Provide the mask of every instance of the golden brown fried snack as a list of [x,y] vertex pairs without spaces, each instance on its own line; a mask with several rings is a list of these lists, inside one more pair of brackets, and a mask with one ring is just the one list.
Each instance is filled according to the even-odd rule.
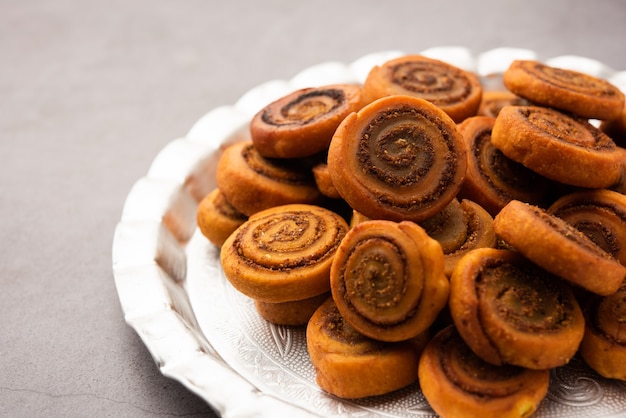
[[587,74],[567,69],[557,68],[532,60],[517,60],[512,62],[503,75],[503,81],[506,87],[514,93],[527,99],[534,103],[555,108],[574,114],[583,118],[608,119],[613,119],[619,116],[624,107],[624,94],[616,87],[607,81]]
[[219,189],[216,188],[201,200],[198,206],[197,213],[197,225],[202,234],[214,245],[221,247],[225,240],[242,224],[247,220],[247,216],[237,210],[228,202]]
[[345,320],[359,332],[371,338],[383,341],[400,341],[414,337],[428,329],[447,302],[449,284],[444,272],[444,255],[439,243],[427,235],[423,228],[414,223],[406,221],[398,223],[382,220],[371,220],[357,224],[345,236],[335,255],[331,269],[331,291],[338,308]]
[[493,226],[493,219],[490,214],[477,203],[464,199],[460,202],[455,198],[443,211],[419,225],[425,229],[429,236],[437,240],[441,245],[444,252],[446,277],[450,277],[458,261],[468,252],[475,248],[494,247],[498,244]]
[[228,201],[238,210],[248,216],[265,209],[277,206],[296,203],[311,204],[319,204],[323,197],[316,185],[309,165],[305,161],[294,159],[281,160],[264,158],[256,150],[252,142],[248,141],[234,144],[225,149],[217,165],[216,174],[217,185]]
[[352,215],[350,219],[350,224],[349,222],[350,227],[353,227],[358,224],[365,221],[370,220],[369,218],[359,212],[353,209],[352,214]]
[[454,326],[449,326],[438,333],[427,345],[420,359],[419,368],[419,381],[423,394],[436,413],[443,418],[454,418],[458,417],[475,418],[491,417],[506,418],[528,417],[534,412],[547,393],[549,384],[549,370],[532,370],[509,365],[495,366],[484,361],[473,353],[460,336]]
[[491,133],[491,140],[494,146],[511,159],[548,178],[569,185],[592,188],[608,188],[619,180],[621,173],[621,155],[613,141],[603,133],[585,120],[577,120],[555,110],[534,106],[507,106],[502,109],[496,120]]
[[610,189],[626,195],[626,149],[618,146],[618,150],[621,156],[621,174],[619,180],[614,184],[610,186]]
[[580,351],[583,358],[590,366],[601,375],[607,378],[626,380],[626,281],[620,287],[617,292],[609,296],[594,299],[586,311],[587,322],[585,335],[580,347]]
[[328,168],[327,163],[323,162],[317,164],[313,166],[312,170],[316,185],[320,191],[323,195],[330,198],[335,199],[342,198],[332,182]]
[[330,290],[329,277],[332,260],[338,247],[348,228],[346,221],[339,215],[329,210],[311,205],[292,204],[271,208],[253,215],[228,238],[221,249],[221,263],[226,277],[237,290],[253,299],[275,303],[299,300],[313,297]]
[[306,329],[307,348],[317,373],[316,380],[319,386],[326,391],[338,397],[351,399],[382,395],[399,389],[416,382],[419,357],[424,346],[428,340],[427,333],[406,341],[392,343],[379,341],[366,337],[359,333],[346,322],[339,312],[333,300],[329,298],[312,316]]
[[494,219],[494,227],[496,234],[508,244],[541,267],[591,292],[601,295],[607,295],[615,292],[626,276],[626,268],[584,234],[573,226],[540,208],[518,201],[510,201]]
[[584,332],[584,319],[580,308],[570,287],[546,271],[539,268],[516,252],[502,249],[482,248],[471,251],[459,261],[451,279],[449,306],[452,318],[461,336],[474,353],[487,362],[496,365],[509,364],[536,370],[548,369],[566,364],[576,353]]
[[458,125],[465,142],[468,154],[467,172],[458,197],[470,199],[479,204],[494,216],[511,200],[515,199],[535,204],[542,204],[546,202],[551,191],[553,182],[508,157],[495,147],[491,141],[492,132],[496,118],[481,116],[476,116],[467,119]]
[[590,238],[596,244],[622,264],[626,266],[626,195],[607,189],[591,189],[578,191],[561,197],[550,206],[547,211],[570,224]]
[[250,123],[250,129],[251,137],[256,149],[262,156],[270,158],[301,158],[311,156],[326,150],[338,125],[347,115],[360,109],[365,103],[361,86],[354,84],[335,84],[320,87],[300,89],[289,94],[269,104],[259,111],[252,119]]
[[419,55],[406,55],[388,61],[382,65],[374,67],[368,75],[363,85],[364,93],[368,102],[384,97],[394,95],[407,95],[427,100],[440,108],[450,116],[455,122],[459,122],[468,117],[475,115],[482,97],[482,85],[475,74],[457,67],[445,62]]
[[301,300],[290,301],[274,303],[255,300],[255,308],[262,318],[269,322],[277,325],[292,326],[297,326],[306,325],[313,314],[322,303],[330,297],[330,291],[313,297]]
[[353,208],[369,218],[378,219],[421,221],[439,212],[456,196],[464,178],[467,164],[466,151],[456,125],[443,111],[427,101],[409,96],[390,96],[375,101],[347,117],[338,128],[330,145],[328,157],[328,166],[332,181],[339,193]]

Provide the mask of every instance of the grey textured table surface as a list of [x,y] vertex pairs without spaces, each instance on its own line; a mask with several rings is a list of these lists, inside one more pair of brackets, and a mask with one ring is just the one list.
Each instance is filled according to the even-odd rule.
[[162,376],[138,336],[125,324],[112,276],[111,242],[125,198],[134,182],[145,173],[156,154],[170,141],[185,134],[195,121],[215,106],[234,103],[245,91],[266,80],[288,78],[312,64],[334,60],[349,62],[367,53],[393,49],[416,52],[432,46],[461,45],[478,52],[501,46],[531,48],[544,57],[567,54],[583,55],[601,61],[615,69],[626,70],[626,3],[622,0],[494,1],[285,1],[115,0],[91,3],[77,0],[0,0],[0,278],[0,416],[215,416],[208,405],[177,382]]

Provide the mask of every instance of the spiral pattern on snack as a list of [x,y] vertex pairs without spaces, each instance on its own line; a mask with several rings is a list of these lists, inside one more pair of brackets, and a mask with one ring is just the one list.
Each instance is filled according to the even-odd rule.
[[437,107],[423,100],[406,96],[390,96],[376,101],[365,107],[361,111],[346,118],[335,133],[329,149],[328,166],[332,181],[339,193],[354,209],[371,218],[420,221],[436,213],[448,204],[456,195],[464,178],[467,164],[465,148],[455,124]]
[[268,104],[255,114],[250,123],[250,133],[252,141],[260,154],[270,158],[300,158],[309,157],[326,150],[332,137],[333,133],[339,124],[348,114],[358,110],[366,103],[362,91],[362,87],[357,84],[334,84],[325,86],[304,88],[292,92]]
[[566,364],[576,352],[584,331],[584,321],[581,310],[570,288],[556,277],[538,267],[513,251],[488,248],[474,250],[460,260],[451,278],[450,311],[454,322],[464,340],[477,355],[487,362],[495,365],[510,364],[533,369],[546,369]]
[[609,137],[585,120],[571,117],[554,109],[536,106],[506,106],[500,112],[494,123],[491,136],[492,144],[509,158],[552,180],[570,185],[591,188],[605,188],[615,184],[619,180],[622,170],[621,162],[622,156],[615,144]]
[[[544,269],[568,281],[599,295],[608,295],[615,292],[626,276],[626,268],[610,254],[605,251],[586,235],[564,220],[549,213],[544,209],[518,201],[512,200],[494,217],[494,230],[503,241]],[[602,280],[598,280],[598,271],[602,271]]]
[[269,159],[260,155],[251,142],[241,149],[242,158],[251,170],[265,177],[281,183],[300,185],[308,185],[312,184],[314,180],[312,174],[306,170],[302,170],[302,162],[297,160],[281,159]]
[[432,238],[436,239],[441,245],[444,252],[446,276],[450,277],[459,260],[470,251],[477,248],[495,247],[497,243],[496,235],[493,226],[493,218],[486,210],[475,202],[464,198],[460,203],[458,199],[454,199],[444,210],[420,224]]
[[533,60],[514,60],[503,74],[504,85],[511,91],[537,104],[558,109],[583,118],[590,119],[610,120],[616,118],[623,110],[625,98],[623,93],[615,86],[604,79],[580,72],[568,69],[554,67]]
[[465,180],[459,193],[460,197],[468,198],[484,207],[490,214],[495,215],[511,200],[516,199],[535,204],[544,203],[551,189],[551,182],[523,165],[509,158],[493,145],[491,141],[491,133],[495,122],[495,118],[484,116],[469,117],[459,125],[459,129],[463,135],[468,152],[468,166]]
[[341,225],[332,218],[324,217],[312,211],[296,210],[279,213],[274,213],[269,216],[256,217],[247,223],[237,233],[237,238],[235,242],[238,247],[237,252],[247,263],[255,265],[260,268],[272,270],[289,269],[314,264],[330,256],[336,248],[346,231]]
[[410,92],[418,94],[421,97],[437,105],[443,105],[462,100],[468,97],[470,93],[470,82],[468,77],[465,72],[456,69],[447,64],[431,61],[407,61],[390,67],[391,77],[394,82]]
[[596,96],[614,95],[614,89],[609,87],[606,81],[580,73],[539,63],[535,63],[535,65],[526,67],[526,70],[547,83],[553,84],[562,88],[566,88],[583,93]]
[[225,276],[237,290],[254,299],[274,303],[302,300],[314,297],[330,290],[330,269],[336,250],[349,228],[346,221],[339,215],[327,209],[313,205],[294,204],[279,206],[259,212],[252,216],[232,234],[223,245],[220,257]]
[[436,334],[427,345],[420,359],[418,371],[421,388],[425,397],[438,415],[444,417],[481,417],[485,416],[502,417],[526,417],[533,413],[547,393],[549,385],[549,370],[532,370],[507,364],[499,366],[487,363],[474,353],[461,337],[454,326],[448,326]]
[[305,91],[298,95],[288,102],[284,103],[277,109],[269,108],[264,109],[261,117],[264,122],[271,125],[286,125],[295,124],[297,125],[310,123],[315,120],[321,115],[325,115],[342,105],[345,100],[345,95],[343,90],[336,88],[329,88],[325,89],[313,89]]
[[[404,189],[414,187],[425,182],[428,175],[438,164],[441,168],[436,186],[430,188],[429,193],[420,197],[421,202],[439,199],[447,184],[454,176],[455,165],[447,161],[453,158],[450,152],[454,147],[449,136],[444,132],[440,135],[431,136],[434,127],[441,130],[436,121],[422,115],[414,108],[395,109],[379,114],[366,128],[362,133],[357,153],[357,157],[363,168],[365,174],[379,181]],[[408,199],[402,202],[397,202],[390,196],[380,196],[384,203],[410,207],[415,203]],[[445,153],[442,161],[436,157]]]
[[574,144],[583,147],[588,147],[594,149],[614,148],[614,145],[610,139],[598,131],[590,131],[570,117],[566,117],[558,113],[539,107],[526,107],[520,112],[533,126],[559,140]]
[[475,114],[480,104],[483,89],[480,82],[475,74],[445,62],[419,55],[405,55],[389,61],[380,66],[374,67],[368,75],[363,85],[364,95],[371,101],[390,95],[406,95],[423,99],[439,107],[451,117],[455,122],[459,122],[468,117]]
[[398,341],[416,336],[428,328],[447,301],[448,283],[444,273],[444,257],[439,243],[428,236],[422,228],[412,222],[396,222],[379,220],[362,222],[351,229],[342,242],[333,261],[331,272],[331,291],[339,309],[346,321],[364,335],[385,341]]
[[525,375],[529,373],[528,369],[510,365],[495,366],[484,361],[473,353],[460,337],[453,327],[442,333],[437,342],[440,346],[440,359],[442,370],[448,379],[456,386],[462,390],[471,394],[487,398],[494,398],[510,396],[518,391]]

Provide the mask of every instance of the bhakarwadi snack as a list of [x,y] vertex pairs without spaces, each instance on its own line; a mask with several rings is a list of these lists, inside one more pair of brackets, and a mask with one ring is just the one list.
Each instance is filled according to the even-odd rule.
[[330,292],[326,292],[319,295],[308,298],[302,300],[298,300],[272,303],[259,300],[254,300],[255,307],[260,316],[267,321],[276,325],[293,326],[297,326],[306,325],[313,314],[321,304],[330,297]]
[[491,140],[492,132],[496,119],[492,117],[482,116],[469,117],[457,126],[464,139],[468,157],[467,172],[458,197],[466,198],[479,204],[494,216],[511,200],[520,200],[535,204],[546,204],[553,188],[553,182],[508,157],[495,147]]
[[626,268],[608,253],[601,248],[582,232],[558,217],[550,214],[545,210],[519,201],[510,201],[494,219],[494,229],[497,235],[533,262],[556,275],[589,291],[601,295],[608,295],[616,291],[626,276]]
[[311,156],[326,150],[338,125],[348,114],[358,110],[365,104],[361,86],[354,84],[337,84],[313,88],[306,88],[295,91],[269,104],[259,111],[252,119],[250,123],[251,138],[258,152],[265,157],[274,158],[299,158]]
[[502,109],[495,121],[491,134],[491,143],[509,158],[520,163],[543,176],[556,181],[570,185],[591,188],[608,188],[619,180],[621,173],[621,155],[613,141],[606,135],[585,120],[575,119],[553,109],[535,106],[507,106]]
[[341,398],[355,399],[386,394],[407,386],[418,380],[418,363],[421,352],[428,339],[427,332],[411,339],[399,342],[382,342],[362,335],[343,319],[333,300],[329,298],[312,316],[307,326],[306,333],[307,347],[312,363],[316,370],[316,381],[323,390]]
[[601,248],[626,267],[626,195],[607,189],[592,189],[590,190],[582,190],[563,196],[557,200],[548,208],[547,212],[567,222],[586,235]]
[[320,191],[323,195],[332,199],[337,199],[341,198],[341,196],[332,182],[328,168],[327,162],[322,162],[313,166],[312,170],[316,185]]
[[457,249],[467,239],[468,233],[468,227],[463,210],[459,201],[455,198],[440,212],[432,217],[418,223],[426,232],[431,237],[438,241],[442,248],[444,255]]
[[373,67],[365,80],[363,88],[368,102],[387,96],[396,95],[407,95],[416,97],[429,101],[447,113],[455,122],[459,122],[468,117],[475,115],[482,97],[482,86],[478,78],[475,74],[457,67],[445,62],[420,55],[406,55],[388,61],[382,65]]
[[295,159],[270,159],[262,157],[251,142],[247,141],[234,144],[225,149],[219,160],[216,170],[217,185],[228,201],[239,211],[249,216],[259,211],[281,205],[298,203],[309,204],[319,204],[323,197],[316,185],[308,162]]
[[495,365],[509,364],[536,370],[543,370],[567,364],[577,351],[584,332],[584,317],[570,286],[529,261],[516,252],[502,249],[482,248],[471,251],[459,261],[451,277],[449,307],[452,318],[462,338],[475,354],[485,361]]
[[429,236],[440,243],[444,252],[445,266],[445,275],[450,277],[458,261],[468,252],[476,248],[491,247],[496,247],[497,243],[496,235],[493,226],[493,219],[489,213],[479,205],[467,199],[460,200],[454,199],[442,212],[423,222],[419,223],[425,230]]
[[418,372],[421,390],[434,411],[443,418],[454,418],[461,417],[474,418],[493,417],[512,418],[529,417],[537,410],[538,406],[547,394],[549,383],[549,370],[533,370],[510,365],[497,366],[486,362],[472,352],[453,326],[448,326],[435,335],[426,347],[420,359]]
[[444,255],[439,243],[427,235],[423,228],[412,222],[406,221],[398,223],[384,220],[370,220],[358,224],[351,229],[342,240],[333,260],[331,271],[331,289],[333,298],[344,319],[359,332],[371,338],[383,341],[400,341],[412,338],[427,330],[444,307],[448,298],[449,284],[444,272]]
[[534,60],[514,60],[503,74],[503,82],[510,91],[529,100],[534,103],[549,107],[553,107],[584,118],[606,119],[610,120],[618,117],[624,108],[624,94],[616,87],[607,81],[587,74],[571,70],[553,67]]
[[453,121],[440,109],[427,101],[409,96],[389,96],[377,100],[345,118],[336,131],[329,147],[328,166],[332,182],[339,193],[355,210],[372,219],[386,219],[395,221],[410,220],[418,222],[436,214],[446,206],[457,194],[466,172],[467,159],[462,137]]
[[216,246],[220,247],[228,237],[243,223],[247,220],[247,216],[235,209],[225,198],[218,188],[216,188],[201,200],[197,209],[197,225],[202,234],[212,243]]
[[605,297],[593,299],[586,311],[587,324],[584,338],[580,347],[580,353],[587,364],[604,377],[613,379],[626,380],[626,282],[624,282],[614,294]]
[[220,257],[225,276],[234,287],[242,293],[253,299],[265,302],[278,303],[306,299],[330,291],[329,275],[332,261],[341,241],[348,229],[348,225],[342,217],[332,211],[312,205],[293,204],[271,208],[253,215],[228,238],[222,247]]
[[483,91],[480,105],[475,116],[484,116],[494,118],[497,116],[502,108],[508,105],[522,106],[531,104],[529,101],[507,90],[490,90],[486,91]]

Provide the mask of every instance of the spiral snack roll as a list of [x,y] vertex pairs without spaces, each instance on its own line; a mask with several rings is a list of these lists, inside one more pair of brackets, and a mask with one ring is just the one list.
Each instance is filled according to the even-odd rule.
[[321,202],[322,196],[316,185],[310,167],[302,161],[294,159],[269,159],[261,156],[252,143],[248,141],[234,144],[225,149],[217,165],[216,179],[218,187],[230,203],[239,211],[249,216],[264,209],[287,204],[317,204]]
[[397,95],[407,95],[424,99],[439,107],[451,117],[455,122],[459,122],[470,116],[475,115],[480,104],[482,95],[482,86],[476,75],[445,62],[419,55],[406,55],[387,61],[382,65],[373,67],[363,84],[364,94],[369,102],[386,96]]
[[350,230],[340,244],[332,264],[331,273],[331,291],[338,308],[345,320],[359,332],[371,338],[383,341],[400,341],[414,337],[428,329],[448,300],[449,284],[444,272],[444,255],[439,243],[427,235],[423,228],[414,223],[406,221],[398,223],[382,220],[360,222]]
[[426,232],[430,237],[438,241],[442,247],[444,254],[450,253],[458,248],[467,238],[469,233],[463,210],[459,201],[455,197],[441,212],[426,220],[418,223]]
[[492,117],[481,116],[469,117],[457,126],[464,138],[468,154],[468,163],[466,176],[458,197],[467,198],[479,204],[494,216],[511,200],[515,199],[535,204],[545,203],[552,188],[553,182],[538,174],[521,164],[509,158],[491,143],[492,132],[496,119]]
[[291,326],[299,326],[306,325],[311,317],[318,307],[330,297],[330,292],[326,292],[319,295],[304,299],[284,302],[267,302],[256,299],[254,301],[255,307],[260,316],[267,321],[276,325]]
[[493,118],[497,117],[502,108],[508,105],[520,106],[532,104],[527,100],[507,90],[488,90],[483,92],[481,100],[476,116],[485,116]]
[[492,129],[491,138],[492,144],[511,159],[548,178],[569,185],[591,188],[604,188],[612,186],[620,179],[622,169],[620,152],[614,142],[606,135],[585,120],[574,119],[556,110],[535,106],[507,106],[501,110]]
[[493,226],[493,219],[488,212],[475,202],[465,199],[459,202],[456,198],[441,212],[428,220],[420,223],[430,237],[436,239],[442,246],[444,253],[446,277],[450,277],[458,261],[467,253],[473,249],[487,247],[495,247],[497,243],[496,235]]
[[330,290],[329,273],[333,258],[341,240],[349,229],[344,219],[335,213],[317,206],[295,204],[275,207],[253,215],[230,236],[221,248],[221,263],[226,277],[237,290],[255,300],[276,303],[305,299],[319,295]]
[[355,210],[372,219],[385,219],[397,221],[408,220],[418,222],[438,213],[455,197],[459,190],[466,172],[467,158],[462,138],[454,122],[439,108],[425,100],[408,96],[389,96],[377,100],[345,118],[333,136],[328,152],[328,167],[332,182],[339,193]]
[[566,364],[576,353],[584,332],[584,321],[582,312],[570,287],[565,283],[513,251],[489,248],[473,250],[460,260],[451,278],[449,307],[452,318],[462,338],[475,353],[486,362],[496,365],[509,364],[537,370],[553,368]]
[[528,417],[534,412],[547,393],[549,384],[549,370],[532,370],[510,365],[497,366],[487,363],[473,353],[460,336],[454,326],[448,326],[437,334],[427,345],[420,359],[419,368],[419,381],[423,394],[436,413],[443,418],[480,418],[487,417],[510,418]]
[[581,344],[580,351],[583,358],[593,369],[606,378],[618,379],[626,381],[626,281],[620,287],[617,292],[609,296],[593,300],[586,312],[587,322],[585,335]]
[[311,156],[327,149],[333,134],[338,125],[348,114],[358,110],[365,104],[361,86],[350,84],[337,84],[313,88],[307,88],[295,91],[267,105],[254,116],[250,123],[251,140],[260,154],[269,158],[299,158]]
[[328,298],[315,312],[308,323],[306,331],[307,348],[312,362],[316,370],[316,381],[322,389],[338,397],[351,399],[382,395],[402,388],[417,381],[417,374],[419,357],[428,339],[428,334],[424,333],[410,340],[398,342],[383,342],[363,336],[348,324],[340,314],[332,298]]
[[624,94],[616,87],[605,80],[572,70],[557,68],[532,60],[517,60],[512,62],[503,75],[503,82],[510,91],[529,100],[534,103],[558,109],[585,118],[605,119],[610,120],[618,117],[624,108]]
[[561,197],[550,206],[547,212],[564,220],[582,232],[609,254],[622,264],[626,266],[626,195],[607,189],[591,189],[578,191]]
[[247,220],[246,216],[234,208],[226,199],[218,188],[216,188],[201,200],[197,209],[197,222],[198,228],[207,239],[216,246],[220,247],[228,237],[233,232],[242,224]]
[[325,196],[332,199],[338,199],[341,197],[338,192],[333,183],[329,173],[328,166],[326,162],[322,162],[313,166],[312,171],[314,178],[316,184],[321,193]]
[[494,229],[497,235],[533,262],[556,275],[589,291],[601,295],[608,295],[616,292],[626,275],[626,268],[583,233],[565,221],[540,208],[518,201],[510,201],[494,219]]

